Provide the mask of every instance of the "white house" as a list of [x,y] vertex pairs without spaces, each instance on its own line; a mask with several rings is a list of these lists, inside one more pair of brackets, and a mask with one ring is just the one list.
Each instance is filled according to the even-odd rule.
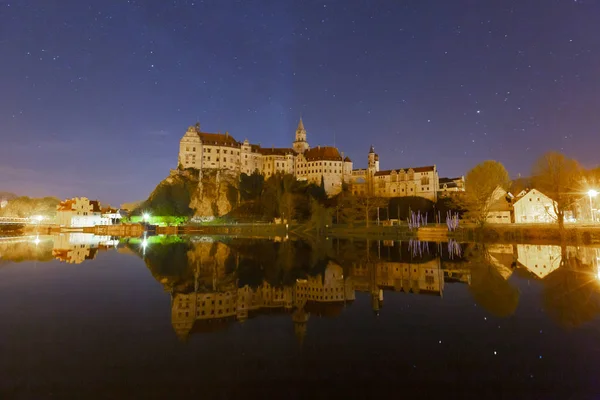
[[557,218],[555,211],[555,206],[556,202],[551,199],[547,196],[536,189],[526,189],[519,193],[513,203],[514,217],[514,223],[552,223],[556,222]]
[[498,186],[492,193],[488,202],[488,210],[487,221],[488,223],[503,224],[507,224],[511,223],[511,203],[513,195],[505,190]]
[[58,226],[70,228],[77,228],[90,227],[98,225],[109,225],[112,223],[110,218],[103,216],[99,201],[95,200],[90,200],[84,197],[79,198],[74,198],[62,201],[57,207],[57,212],[56,219]]

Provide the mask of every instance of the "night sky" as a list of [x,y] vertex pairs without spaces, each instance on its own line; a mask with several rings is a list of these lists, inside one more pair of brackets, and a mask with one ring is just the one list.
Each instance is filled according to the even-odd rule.
[[546,150],[558,150],[578,159],[586,168],[597,165],[600,146],[600,0],[532,0],[294,1],[290,0],[250,1],[0,0],[0,190],[25,195],[85,196],[116,205],[126,201],[142,200],[177,164],[178,144],[187,127],[199,121],[204,132],[228,132],[239,140],[249,139],[266,147],[291,147],[298,118],[302,115],[311,145],[336,145],[354,160],[354,168],[365,167],[369,145],[374,145],[383,169],[437,164],[441,176],[463,175],[479,161],[492,158],[503,162],[513,177],[529,173],[533,160]]

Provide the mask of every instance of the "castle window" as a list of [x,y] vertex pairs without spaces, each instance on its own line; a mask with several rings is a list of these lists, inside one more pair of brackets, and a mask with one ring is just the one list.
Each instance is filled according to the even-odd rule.
[[196,151],[196,147],[193,147],[193,151],[195,152]]
[[227,150],[225,148],[223,151],[223,154],[227,154]]
[[216,149],[216,153],[220,153],[220,149]]
[[223,160],[225,161],[223,162],[227,162],[225,156]]

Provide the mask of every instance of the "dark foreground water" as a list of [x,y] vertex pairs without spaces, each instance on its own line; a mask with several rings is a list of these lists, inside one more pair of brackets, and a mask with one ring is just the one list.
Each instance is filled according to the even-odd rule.
[[121,242],[78,234],[67,236],[0,239],[0,398],[375,398],[381,395],[458,398],[600,398],[600,363],[598,249],[552,246],[395,242],[260,240],[159,237]]

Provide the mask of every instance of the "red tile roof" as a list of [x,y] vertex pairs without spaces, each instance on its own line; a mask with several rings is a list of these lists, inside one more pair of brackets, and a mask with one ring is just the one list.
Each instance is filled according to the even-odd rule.
[[257,152],[263,155],[277,155],[284,156],[289,154],[296,155],[295,151],[291,148],[259,148],[258,147]]
[[89,202],[92,207],[92,212],[101,212],[100,202],[97,200],[92,200]]
[[[63,201],[57,205],[57,211],[69,211],[73,210],[73,207],[76,199],[69,199]],[[91,200],[89,202],[92,207],[92,212],[101,212],[100,202],[97,200]]]
[[68,199],[70,200],[65,200],[58,204],[57,207],[57,211],[68,211],[72,210],[74,202],[74,199]]
[[240,143],[237,141],[229,134],[198,132],[198,136],[204,144],[209,145],[227,146],[234,147],[240,147]]
[[309,161],[316,160],[323,160],[342,161],[342,158],[337,148],[333,147],[325,146],[317,146],[319,147],[312,148],[308,150],[304,153],[304,157]]

